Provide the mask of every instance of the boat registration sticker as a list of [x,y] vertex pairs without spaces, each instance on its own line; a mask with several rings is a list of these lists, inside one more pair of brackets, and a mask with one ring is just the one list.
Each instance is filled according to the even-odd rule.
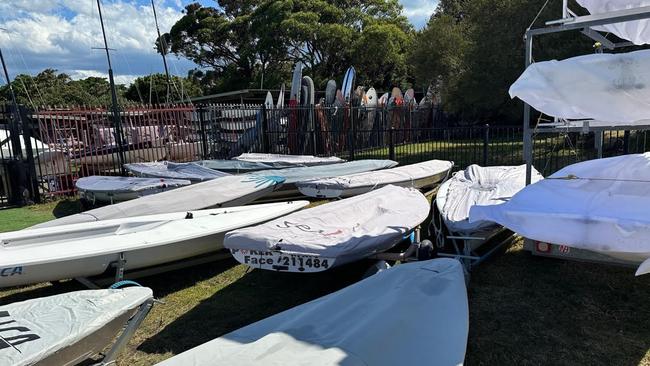
[[560,253],[565,254],[571,253],[570,252],[570,247],[565,245],[560,245],[559,248]]
[[310,273],[324,271],[330,269],[333,265],[336,259],[317,256],[297,254],[290,254],[273,251],[259,251],[240,249],[231,249],[231,253],[236,260],[241,263],[254,268],[258,268],[268,270],[292,272],[301,272]]

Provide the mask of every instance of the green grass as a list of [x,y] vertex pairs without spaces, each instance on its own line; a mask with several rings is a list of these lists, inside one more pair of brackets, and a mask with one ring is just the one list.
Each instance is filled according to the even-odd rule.
[[[634,277],[634,269],[533,257],[518,243],[506,252],[483,264],[473,271],[468,290],[470,313],[470,329],[466,364],[475,365],[650,365],[650,326],[650,277]],[[150,365],[240,327],[344,287],[359,279],[363,269],[359,264],[320,274],[302,275],[252,270],[229,260],[140,279],[143,285],[151,287],[164,304],[156,305],[118,360],[119,365]],[[0,292],[0,304],[82,289],[75,281],[69,281],[55,286],[44,284]],[[57,204],[45,204],[1,213],[11,221],[0,220],[0,231],[20,227],[53,217],[51,211]],[[394,309],[403,312],[409,309]]]
[[25,206],[20,208],[0,209],[0,232],[7,231],[18,230],[43,222],[74,213],[80,212],[81,207],[77,200],[61,200],[38,205]]

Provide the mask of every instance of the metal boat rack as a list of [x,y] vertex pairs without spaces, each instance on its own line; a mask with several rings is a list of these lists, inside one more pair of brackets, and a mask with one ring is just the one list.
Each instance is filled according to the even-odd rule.
[[[611,50],[634,46],[631,42],[614,42],[608,39],[594,28],[599,26],[644,19],[650,19],[650,6],[640,7],[589,15],[579,16],[568,7],[568,0],[562,0],[562,19],[546,22],[544,27],[533,29],[527,29],[525,36],[525,67],[530,66],[533,61],[533,37],[569,31],[579,31],[596,42],[600,43],[604,49]],[[591,120],[569,121],[562,121],[556,120],[550,123],[540,123],[533,129],[530,124],[531,114],[531,106],[524,102],[523,123],[524,127],[523,140],[523,151],[526,164],[526,184],[531,184],[533,157],[533,134],[578,132],[583,133],[595,132],[595,147],[598,152],[598,157],[602,158],[603,131],[611,131],[650,130],[650,120],[631,125]],[[624,262],[593,252],[569,247],[557,244],[535,242],[525,238],[524,249],[531,251],[535,255],[592,262],[634,265],[630,262]]]

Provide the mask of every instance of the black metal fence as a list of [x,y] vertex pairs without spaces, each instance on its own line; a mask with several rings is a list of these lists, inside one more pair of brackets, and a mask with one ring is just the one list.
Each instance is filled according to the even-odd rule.
[[[523,128],[519,126],[486,125],[448,126],[443,114],[435,107],[405,106],[370,108],[336,105],[277,108],[255,105],[220,105],[138,106],[122,109],[122,139],[116,139],[111,112],[105,108],[52,108],[35,111],[21,110],[22,126],[12,121],[10,108],[0,104],[0,206],[23,203],[26,196],[36,200],[42,197],[74,194],[74,182],[80,177],[91,175],[118,175],[124,163],[162,160],[187,161],[202,159],[227,159],[245,152],[338,156],[345,159],[390,159],[405,164],[434,159],[453,160],[457,170],[472,164],[491,165],[514,165],[523,163]],[[533,152],[534,166],[546,176],[569,164],[598,157],[599,146],[604,157],[646,151],[650,137],[645,131],[605,131],[600,146],[594,134],[574,132],[535,135]],[[118,140],[124,141],[123,146],[115,146]]]

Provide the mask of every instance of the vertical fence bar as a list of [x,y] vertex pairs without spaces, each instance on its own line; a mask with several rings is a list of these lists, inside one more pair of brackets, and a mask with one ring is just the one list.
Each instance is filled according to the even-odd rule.
[[197,112],[199,121],[202,149],[202,158],[204,159],[208,159],[208,148],[207,143],[206,126],[204,116],[204,112],[205,110],[203,105],[202,105],[197,108]]
[[354,110],[352,106],[350,104],[350,115],[351,131],[351,135],[349,139],[350,146],[349,147],[349,159],[350,161],[355,160],[356,140],[357,136],[356,131],[356,125],[354,115]]
[[487,166],[488,164],[488,158],[489,138],[489,128],[490,128],[489,124],[485,124],[484,126],[483,143],[483,166]]
[[389,160],[391,160],[396,161],[395,150],[395,131],[394,127],[391,126],[389,130]]

